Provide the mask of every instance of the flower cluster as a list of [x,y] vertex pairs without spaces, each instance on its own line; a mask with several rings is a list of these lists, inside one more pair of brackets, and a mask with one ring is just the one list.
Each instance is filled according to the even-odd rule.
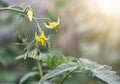
[[[60,21],[59,16],[56,22],[54,22],[51,20],[47,18],[36,18],[33,16],[33,12],[31,8],[29,7],[27,10],[27,15],[30,22],[34,21],[37,26],[36,32],[35,35],[36,44],[40,43],[42,46],[42,47],[45,46],[48,41],[50,37],[50,34],[47,38],[45,35],[44,31],[42,31],[37,21],[38,20],[44,19],[48,20],[48,23],[43,23],[46,28],[49,28],[55,30],[57,33],[57,27],[60,23]],[[33,56],[34,54],[34,58],[36,58],[37,52],[39,52],[39,50],[37,49],[35,49],[34,52]],[[39,34],[40,34],[40,35],[39,36]],[[50,48],[50,45],[49,46]],[[37,47],[38,49],[38,46]],[[35,48],[36,48],[36,47],[35,46]]]
[[[60,21],[59,16],[57,22],[48,22],[48,24],[44,23],[44,24],[46,28],[50,28],[55,30],[57,33],[57,26],[59,25]],[[45,42],[46,41],[50,38],[46,38],[43,31],[42,31],[40,36],[39,37],[36,33],[35,36],[36,40],[42,44],[43,46]],[[30,10],[29,8],[27,13],[29,21],[31,22],[33,17],[33,13],[31,9]]]

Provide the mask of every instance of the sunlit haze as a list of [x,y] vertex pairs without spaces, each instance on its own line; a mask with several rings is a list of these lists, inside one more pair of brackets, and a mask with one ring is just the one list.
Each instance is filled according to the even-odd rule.
[[120,0],[98,0],[97,4],[99,5],[101,11],[104,11],[102,12],[110,14],[115,15],[120,15]]
[[88,3],[90,3],[92,7],[93,8],[97,8],[99,11],[100,12],[107,15],[118,16],[120,16],[120,0],[91,0],[91,2],[88,0]]

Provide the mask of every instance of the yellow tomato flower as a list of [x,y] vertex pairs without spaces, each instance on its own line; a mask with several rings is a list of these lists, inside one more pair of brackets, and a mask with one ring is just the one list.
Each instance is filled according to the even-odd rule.
[[47,41],[49,38],[50,37],[46,38],[43,31],[40,36],[39,36],[35,34],[35,37],[38,42],[42,42],[41,43],[43,46],[46,40]]
[[32,21],[33,13],[31,9],[29,9],[27,13],[30,23]]
[[56,22],[47,22],[50,24],[48,25],[45,23],[44,22],[45,27],[54,29],[57,33],[57,28],[56,28],[58,24],[59,26],[60,20],[58,16],[58,21]]

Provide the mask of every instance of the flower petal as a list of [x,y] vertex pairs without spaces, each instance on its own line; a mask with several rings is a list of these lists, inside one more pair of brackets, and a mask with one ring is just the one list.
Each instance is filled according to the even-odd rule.
[[51,28],[51,26],[46,24],[47,23],[44,23],[45,27],[50,28]]
[[48,38],[45,38],[45,41],[49,40],[50,36],[49,34]]
[[35,37],[38,42],[40,38],[37,34],[36,35],[35,33]]
[[44,45],[45,41],[43,40],[41,40],[42,46]]
[[45,38],[44,32],[42,32],[40,36],[40,38]]
[[57,25],[59,25],[60,21],[60,18],[58,16],[58,20],[56,24]]
[[53,22],[49,22],[49,23],[52,29],[53,28],[54,29],[57,25]]
[[29,9],[27,13],[30,23],[32,20],[33,14],[32,10]]

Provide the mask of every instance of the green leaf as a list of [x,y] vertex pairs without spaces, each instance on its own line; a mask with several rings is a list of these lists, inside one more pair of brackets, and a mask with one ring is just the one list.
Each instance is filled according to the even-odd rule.
[[[40,60],[46,58],[46,53],[40,53],[40,55],[35,58],[38,60]],[[30,51],[29,53],[28,51],[28,56],[29,58],[33,58],[34,60],[33,53],[35,51]],[[25,54],[18,56],[14,59],[18,60],[23,59],[25,55]]]
[[67,57],[63,55],[62,54],[60,51],[53,51],[51,52],[47,54],[46,53],[46,58],[42,61],[44,62],[48,65],[51,70],[55,69],[57,66],[63,63],[73,60],[73,58],[71,57]]
[[22,77],[20,80],[19,84],[21,84],[27,80],[29,78],[39,74],[37,71],[35,72],[30,72]]
[[24,54],[22,55],[20,55],[15,58],[15,60],[19,60],[24,58]]
[[44,81],[51,78],[61,74],[62,73],[69,71],[74,70],[78,68],[78,64],[74,62],[70,61],[71,62],[67,62],[60,65],[58,67],[52,71],[48,73],[44,76],[42,77],[40,81]]
[[33,71],[38,70],[38,66],[34,66],[32,69]]
[[89,70],[94,74],[92,75],[108,83],[109,84],[120,84],[120,78],[117,74],[116,76],[116,72],[111,70],[112,68],[108,66],[104,65],[97,64],[96,62],[93,62],[87,59],[80,59],[80,63],[84,64],[84,67],[82,67],[86,70]]
[[42,82],[44,83],[39,82],[38,84],[54,84],[52,82],[45,80],[47,81]]
[[49,79],[56,76],[66,72],[68,71],[75,70],[79,72],[82,72],[83,70],[85,71],[89,71],[87,70],[91,71],[93,76],[98,78],[99,79],[103,80],[104,81],[109,84],[120,84],[120,78],[117,74],[116,76],[116,72],[111,70],[111,67],[104,65],[97,64],[96,62],[93,62],[87,59],[80,59],[76,62],[74,62],[70,61],[62,64],[57,67],[57,68],[43,76],[40,81],[41,82]]
[[0,63],[4,66],[5,66],[6,68],[7,64],[6,60],[1,57],[0,58]]

